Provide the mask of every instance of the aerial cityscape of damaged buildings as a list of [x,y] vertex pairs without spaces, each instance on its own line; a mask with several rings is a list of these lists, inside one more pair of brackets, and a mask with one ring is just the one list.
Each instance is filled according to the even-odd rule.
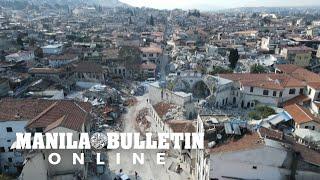
[[[79,3],[63,4],[59,1],[25,1],[5,0],[0,3],[0,177],[25,180],[46,179],[50,180],[85,179],[112,179],[180,180],[193,179],[197,180],[230,179],[320,179],[320,10],[315,8],[239,8],[210,12],[194,10],[162,10],[132,7],[113,0],[110,6]],[[98,150],[104,165],[96,164],[97,150],[15,150],[16,132],[56,132],[73,133],[75,140],[83,133],[107,133],[111,132],[140,133],[197,133],[205,133],[205,149],[185,149],[155,150]],[[48,155],[53,152],[60,153],[62,162],[55,166],[48,163]],[[84,153],[85,164],[72,165],[72,153]],[[144,164],[132,164],[132,154],[144,152]],[[165,165],[157,165],[156,158],[158,152],[165,153]],[[121,153],[120,163],[117,163],[117,153]]]

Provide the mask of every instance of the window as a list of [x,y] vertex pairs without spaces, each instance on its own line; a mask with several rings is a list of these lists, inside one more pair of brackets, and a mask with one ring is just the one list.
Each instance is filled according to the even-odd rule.
[[256,169],[257,169],[257,166],[254,166],[251,168]]
[[7,132],[13,132],[12,127],[6,127]]
[[304,90],[303,88],[300,88],[299,94],[303,94]]
[[273,91],[273,95],[274,97],[278,94],[277,93],[276,91]]
[[7,140],[7,142],[11,142],[11,140]]
[[266,95],[266,97],[269,93],[269,91],[267,90],[263,90],[263,95]]
[[253,92],[254,87],[250,87],[250,92]]
[[310,95],[312,90],[310,88],[308,94]]
[[320,94],[319,92],[317,97],[320,98]]
[[290,89],[289,92],[289,94],[295,94],[296,89]]
[[283,92],[282,91],[279,93],[279,97],[282,97]]
[[12,162],[13,161],[12,158],[8,158],[8,162]]

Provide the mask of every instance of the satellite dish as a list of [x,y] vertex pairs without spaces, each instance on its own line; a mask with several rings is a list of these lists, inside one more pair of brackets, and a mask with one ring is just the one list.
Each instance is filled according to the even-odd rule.
[[222,139],[222,135],[221,134],[217,134],[217,139],[220,139],[218,140]]

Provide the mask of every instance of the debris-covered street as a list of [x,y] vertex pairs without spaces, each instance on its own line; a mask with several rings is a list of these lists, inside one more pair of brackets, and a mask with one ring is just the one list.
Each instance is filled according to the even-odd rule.
[[[118,173],[120,169],[123,169],[124,173],[128,174],[131,179],[135,179],[135,172],[137,172],[139,177],[138,179],[145,180],[174,180],[184,180],[188,179],[188,175],[183,171],[180,175],[170,170],[174,166],[176,165],[176,159],[172,157],[165,157],[166,165],[158,165],[156,161],[157,150],[136,150],[132,149],[128,150],[118,149],[116,150],[109,150],[107,153],[109,160],[109,170],[108,175],[106,175],[102,178],[113,179],[116,173]],[[140,110],[150,106],[147,101],[148,97],[148,94],[144,94],[146,95],[136,97],[138,102],[133,106],[129,107],[127,113],[123,115],[124,127],[124,132],[137,132],[137,128],[135,128],[135,118]],[[145,159],[145,163],[142,165],[138,164],[133,166],[132,159],[132,154],[134,153],[141,154],[139,153],[144,153]],[[116,153],[121,153],[120,164],[116,164]],[[147,119],[151,118],[149,115]]]

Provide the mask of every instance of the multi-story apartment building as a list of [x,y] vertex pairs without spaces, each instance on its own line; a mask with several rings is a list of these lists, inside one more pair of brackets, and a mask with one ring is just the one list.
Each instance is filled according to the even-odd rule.
[[158,45],[154,44],[152,44],[148,47],[140,47],[141,54],[141,58],[143,62],[147,62],[148,61],[156,64],[160,64],[160,57],[161,57],[163,52],[162,48]]
[[222,90],[218,91],[220,86],[217,87],[216,96],[218,101],[215,102],[217,106],[232,105],[244,108],[249,108],[253,107],[258,103],[260,103],[275,106],[281,106],[287,101],[296,97],[300,95],[304,95],[308,94],[307,87],[312,84],[316,84],[320,82],[320,76],[298,66],[292,65],[278,65],[276,69],[276,73],[251,74],[247,73],[235,74],[220,74],[218,78],[226,79],[232,81],[232,88],[225,88],[223,92]]

